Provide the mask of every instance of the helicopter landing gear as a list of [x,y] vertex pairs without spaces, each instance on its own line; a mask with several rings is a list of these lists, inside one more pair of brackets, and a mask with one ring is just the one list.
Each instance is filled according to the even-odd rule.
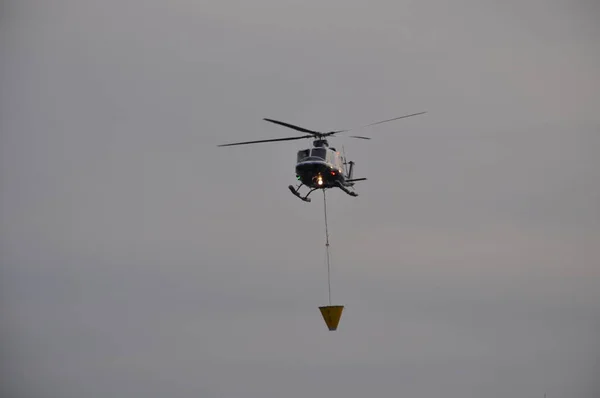
[[296,188],[295,188],[291,185],[288,186],[288,187],[293,194],[302,200],[306,202],[311,202],[311,199],[307,197],[314,191],[318,188],[311,189],[306,195],[307,196],[302,197],[299,192],[299,188],[303,185],[301,184]]
[[349,190],[343,185],[338,181],[336,181],[336,185],[343,191],[349,195],[355,197],[356,197],[359,195],[355,192],[353,192]]

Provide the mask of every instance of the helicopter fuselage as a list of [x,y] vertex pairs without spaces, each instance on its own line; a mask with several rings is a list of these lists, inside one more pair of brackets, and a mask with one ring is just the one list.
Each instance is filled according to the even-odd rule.
[[310,188],[328,188],[337,187],[339,183],[344,184],[345,178],[343,166],[344,161],[340,153],[334,149],[324,146],[298,151],[295,169],[297,178],[301,183]]

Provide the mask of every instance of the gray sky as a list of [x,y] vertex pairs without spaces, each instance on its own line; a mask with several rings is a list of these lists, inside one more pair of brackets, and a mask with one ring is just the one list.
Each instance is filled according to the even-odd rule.
[[[599,5],[593,1],[323,1],[259,0],[253,1],[21,0],[1,2],[0,15],[0,235],[3,388],[13,396],[53,398],[158,397],[344,397],[476,398],[543,397],[597,398],[600,394],[600,205],[600,82]],[[359,131],[374,138],[371,142],[339,138],[331,141],[356,162],[356,175],[370,178],[358,186],[358,199],[333,190],[328,194],[333,276],[333,302],[346,306],[337,332],[328,332],[317,308],[328,303],[321,194],[309,205],[292,196],[286,186],[294,181],[295,152],[310,141],[217,149],[219,143],[294,135],[293,131],[261,121],[265,116],[316,129],[342,129],[421,110],[428,114]]]

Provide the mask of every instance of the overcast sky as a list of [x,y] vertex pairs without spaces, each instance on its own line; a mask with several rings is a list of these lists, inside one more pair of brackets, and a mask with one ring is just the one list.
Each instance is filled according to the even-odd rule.
[[[290,0],[221,1],[151,0],[4,0],[0,6],[0,254],[2,396],[41,398],[173,397],[274,398],[328,397],[489,398],[594,398],[600,397],[600,64],[600,7],[595,0],[424,1]],[[428,114],[355,131],[374,140],[331,139],[356,163],[355,176],[370,179],[357,185],[357,199],[338,191],[328,191],[332,269],[333,304],[346,305],[338,331],[328,331],[317,308],[327,301],[322,195],[317,191],[311,204],[290,195],[296,151],[310,144],[310,140],[221,148],[220,143],[291,136],[298,132],[261,121],[267,116],[317,130],[343,129],[422,110]]]

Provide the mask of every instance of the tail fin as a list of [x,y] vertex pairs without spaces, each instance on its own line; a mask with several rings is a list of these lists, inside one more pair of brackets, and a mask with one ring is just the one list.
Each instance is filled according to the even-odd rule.
[[347,176],[348,174],[347,160],[346,158],[345,149],[343,145],[342,146],[342,155],[344,171]]
[[348,162],[349,166],[349,168],[347,178],[349,180],[351,180],[353,176],[353,171],[354,163],[355,162],[352,161]]

